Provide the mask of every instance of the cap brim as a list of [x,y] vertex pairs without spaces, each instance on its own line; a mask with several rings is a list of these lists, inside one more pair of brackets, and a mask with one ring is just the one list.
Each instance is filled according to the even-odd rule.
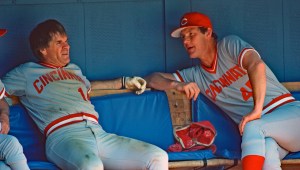
[[196,26],[184,26],[186,27],[181,27],[174,30],[171,34],[171,36],[175,38],[179,38],[182,30],[183,30],[189,27],[198,27]]
[[0,37],[4,35],[7,31],[6,29],[0,29]]
[[184,27],[180,27],[182,28],[179,28],[175,30],[171,33],[171,36],[175,38],[179,38],[180,36],[181,31],[185,28]]

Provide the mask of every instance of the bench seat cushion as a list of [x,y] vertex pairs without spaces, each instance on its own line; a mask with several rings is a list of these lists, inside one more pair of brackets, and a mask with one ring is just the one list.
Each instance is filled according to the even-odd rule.
[[91,100],[95,107],[95,109],[99,114],[99,122],[105,131],[123,136],[129,137],[141,140],[156,145],[165,150],[169,147],[168,146],[174,143],[172,128],[172,123],[169,109],[167,95],[163,92],[158,91],[152,92],[147,90],[144,94],[138,95],[131,93],[116,94],[96,97],[91,99]]

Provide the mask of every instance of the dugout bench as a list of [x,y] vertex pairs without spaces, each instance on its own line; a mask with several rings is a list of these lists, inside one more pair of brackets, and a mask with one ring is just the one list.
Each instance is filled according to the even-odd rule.
[[[172,123],[168,101],[166,93],[162,91],[147,91],[139,96],[125,90],[116,91],[123,93],[113,94],[108,90],[102,90],[100,91],[94,91],[91,100],[99,114],[99,121],[103,128],[108,132],[115,133],[119,135],[130,137],[154,144],[166,150],[170,145],[174,143]],[[209,150],[204,150],[189,152],[180,152],[168,153],[169,157],[169,169],[182,169],[207,167],[207,169],[240,169],[240,160],[241,152],[240,145],[241,139],[237,127],[220,109],[215,106],[207,99],[201,94],[196,101],[192,103],[192,121],[210,120],[217,130],[217,136],[214,143],[218,147],[215,155]],[[28,160],[29,167],[32,169],[47,169],[51,170],[60,169],[53,164],[47,161],[44,149],[45,138],[39,131],[23,107],[19,104],[10,105],[10,121],[11,127],[10,134],[18,138],[23,147],[26,156]],[[282,162],[283,166],[300,166],[300,152],[289,154]],[[298,84],[286,84],[293,90],[298,91]],[[300,92],[293,92],[293,95],[300,100]]]

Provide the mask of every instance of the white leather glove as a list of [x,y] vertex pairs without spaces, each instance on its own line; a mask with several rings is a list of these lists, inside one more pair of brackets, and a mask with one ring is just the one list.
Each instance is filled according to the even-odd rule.
[[125,77],[125,88],[127,89],[134,90],[137,95],[141,94],[145,91],[146,87],[146,80],[142,79],[144,78],[138,77]]

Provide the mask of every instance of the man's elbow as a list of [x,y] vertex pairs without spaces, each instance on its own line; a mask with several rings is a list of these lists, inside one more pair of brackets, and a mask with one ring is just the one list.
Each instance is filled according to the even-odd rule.
[[149,88],[153,88],[155,85],[155,81],[157,81],[157,80],[160,75],[160,73],[159,72],[155,72],[143,78],[145,79],[147,83],[147,87]]

